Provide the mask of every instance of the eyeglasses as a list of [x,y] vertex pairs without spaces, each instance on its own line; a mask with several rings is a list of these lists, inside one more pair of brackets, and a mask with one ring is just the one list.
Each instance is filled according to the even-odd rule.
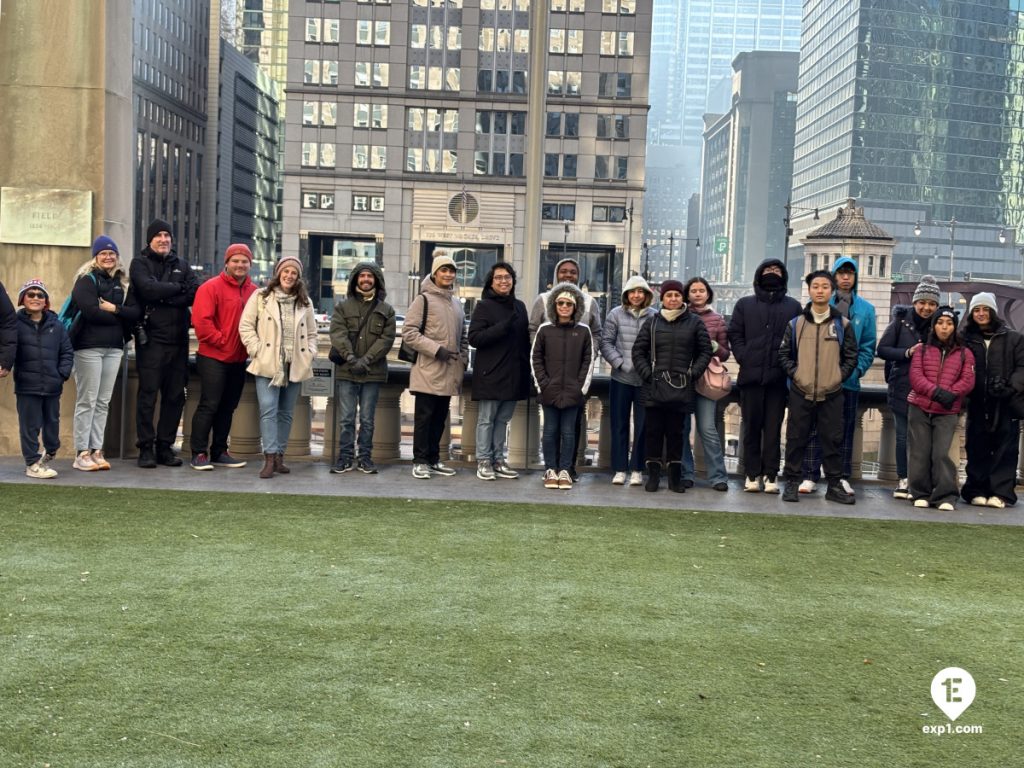
[[491,279],[495,282],[512,282],[513,278],[508,275],[504,275],[500,276],[496,275]]
[[575,305],[573,302],[565,300],[555,302],[556,306],[561,307],[565,306],[566,307],[574,307]]
[[35,291],[29,291],[24,294],[24,298],[35,299],[46,299],[46,294],[41,292]]

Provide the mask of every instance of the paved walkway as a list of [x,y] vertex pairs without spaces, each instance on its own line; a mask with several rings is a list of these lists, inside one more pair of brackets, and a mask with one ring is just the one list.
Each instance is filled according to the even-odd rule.
[[657,493],[646,493],[642,487],[612,486],[608,472],[584,472],[579,483],[570,491],[555,491],[542,488],[540,472],[525,472],[516,480],[481,481],[475,477],[475,467],[460,465],[458,476],[416,480],[411,475],[411,465],[405,462],[382,466],[379,475],[364,475],[356,471],[340,475],[330,474],[328,464],[320,460],[288,460],[293,473],[263,481],[256,476],[263,461],[252,460],[246,468],[195,472],[185,465],[180,468],[139,469],[133,461],[112,460],[112,471],[84,473],[71,468],[71,458],[58,458],[53,465],[60,475],[48,481],[26,478],[23,463],[19,458],[0,458],[0,483],[32,484],[38,486],[133,488],[181,491],[272,492],[326,497],[369,497],[500,502],[505,501],[600,507],[624,507],[695,510],[889,520],[943,521],[975,524],[1024,525],[1024,515],[1019,506],[1002,510],[972,507],[962,502],[954,513],[914,508],[910,503],[891,499],[891,486],[869,481],[854,484],[857,492],[857,505],[847,506],[825,501],[823,489],[795,504],[783,502],[780,496],[740,492],[738,477],[731,478],[729,492],[717,492],[699,483],[684,494],[671,493],[664,487]]

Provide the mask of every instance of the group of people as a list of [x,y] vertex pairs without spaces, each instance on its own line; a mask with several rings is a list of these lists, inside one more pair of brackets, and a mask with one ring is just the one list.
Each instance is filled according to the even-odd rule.
[[[744,492],[780,493],[789,503],[815,491],[824,471],[827,500],[853,505],[852,464],[860,382],[877,355],[883,359],[896,428],[897,498],[951,510],[957,497],[992,508],[1014,503],[1020,417],[1024,415],[1024,339],[1000,318],[992,294],[977,293],[962,324],[953,308],[939,305],[939,286],[927,275],[916,288],[911,307],[898,307],[876,347],[876,310],[857,291],[857,263],[847,256],[805,277],[809,298],[805,307],[788,294],[785,263],[768,258],[756,268],[752,293],[737,302],[729,322],[713,309],[714,291],[705,279],[667,280],[655,292],[642,276],[630,276],[603,324],[597,303],[579,287],[580,265],[568,257],[556,263],[551,289],[538,295],[530,310],[516,295],[516,270],[506,261],[491,266],[468,324],[455,290],[456,263],[443,253],[436,256],[406,314],[401,339],[405,358],[411,360],[409,389],[415,399],[412,474],[417,480],[457,473],[440,456],[451,398],[461,393],[470,344],[476,349],[472,396],[478,403],[476,476],[484,481],[519,477],[507,460],[508,427],[517,403],[535,394],[543,412],[544,488],[572,489],[586,432],[584,408],[597,355],[610,365],[611,483],[657,491],[664,476],[670,490],[681,493],[695,484],[690,421],[695,418],[711,489],[729,490],[722,441],[717,425],[720,396],[699,386],[706,371],[734,357],[741,367],[735,383],[743,422]],[[316,321],[298,258],[283,255],[262,289],[249,278],[253,255],[244,243],[226,248],[223,272],[203,283],[174,251],[170,224],[155,219],[146,230],[147,245],[126,271],[115,241],[102,234],[92,245],[93,257],[77,271],[70,301],[58,318],[43,282],[29,279],[17,294],[18,311],[0,290],[0,378],[14,372],[22,449],[29,477],[54,477],[51,461],[59,446],[59,402],[63,382],[75,375],[74,469],[85,471],[109,470],[102,446],[109,407],[125,344],[134,335],[138,377],[136,420],[139,467],[181,466],[174,449],[188,381],[189,326],[195,329],[200,394],[189,432],[190,466],[198,471],[246,466],[229,452],[229,433],[248,371],[255,378],[265,479],[290,472],[284,460],[296,400],[318,354]],[[335,368],[340,437],[333,473],[378,473],[372,457],[375,409],[398,329],[381,268],[365,261],[351,269],[346,294],[335,305],[330,327],[330,356]],[[950,449],[958,414],[967,407],[967,483],[960,489]],[[780,429],[788,411],[784,463]]]

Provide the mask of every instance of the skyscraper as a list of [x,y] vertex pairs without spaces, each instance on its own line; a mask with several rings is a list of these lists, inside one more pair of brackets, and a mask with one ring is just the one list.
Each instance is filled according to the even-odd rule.
[[1024,211],[1021,147],[1024,131],[1024,21],[1020,2],[963,0],[916,4],[855,0],[840,5],[826,0],[812,0],[806,4],[800,66],[793,195],[795,204],[827,210],[855,197],[870,219],[898,238],[894,273],[903,267],[959,280],[966,271],[977,277],[1020,279],[1022,273],[1014,242],[1021,240]]

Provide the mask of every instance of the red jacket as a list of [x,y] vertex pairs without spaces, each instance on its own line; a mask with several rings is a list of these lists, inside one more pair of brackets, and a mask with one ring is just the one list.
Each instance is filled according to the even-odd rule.
[[[911,390],[907,401],[928,413],[937,414],[957,414],[962,410],[964,398],[973,389],[975,380],[973,355],[969,349],[959,345],[948,351],[930,343],[923,346],[911,359],[910,378]],[[956,397],[951,408],[946,408],[932,399],[937,387],[952,392]]]
[[727,327],[723,316],[706,305],[705,307],[699,310],[689,307],[692,312],[704,322],[710,339],[718,343],[718,347],[714,355],[721,363],[727,361],[730,356],[730,347],[727,332]]
[[256,285],[247,277],[242,285],[222,271],[219,275],[204,282],[197,290],[192,310],[192,322],[198,342],[198,354],[227,363],[240,363],[247,359],[246,349],[240,340],[238,328],[242,312],[250,295],[256,291]]

